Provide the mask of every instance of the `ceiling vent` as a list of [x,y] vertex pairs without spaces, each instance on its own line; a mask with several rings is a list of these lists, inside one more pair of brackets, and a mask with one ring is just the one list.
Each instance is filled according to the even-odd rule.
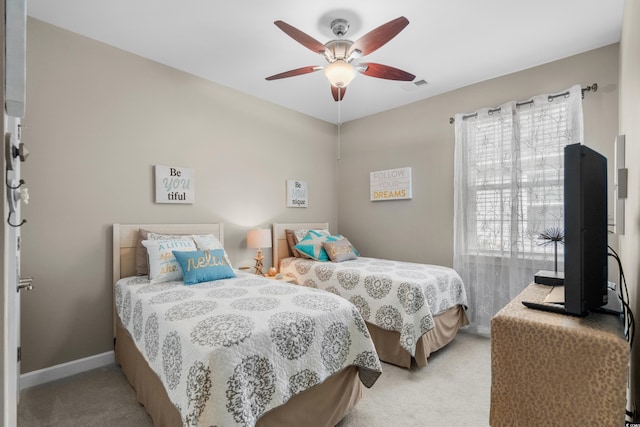
[[402,85],[401,88],[408,92],[417,90],[419,88],[424,87],[428,85],[427,81],[423,79],[418,80],[414,81],[413,82]]

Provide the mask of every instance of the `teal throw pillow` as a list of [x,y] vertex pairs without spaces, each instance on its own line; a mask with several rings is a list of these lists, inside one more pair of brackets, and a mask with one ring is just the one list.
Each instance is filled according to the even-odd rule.
[[305,256],[315,260],[324,262],[329,261],[329,257],[324,248],[323,247],[323,242],[337,240],[336,237],[324,235],[314,230],[310,230],[306,236],[294,247]]
[[190,285],[204,282],[236,277],[234,271],[228,263],[224,249],[216,249],[212,250],[181,252],[175,251],[173,253],[182,270],[185,285]]

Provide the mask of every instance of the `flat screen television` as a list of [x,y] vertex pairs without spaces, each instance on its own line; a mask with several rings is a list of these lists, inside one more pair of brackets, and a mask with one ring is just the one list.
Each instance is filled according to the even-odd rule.
[[583,316],[607,303],[608,261],[607,189],[607,161],[605,157],[585,145],[571,144],[564,147],[564,224],[565,234],[564,257],[564,309],[567,314]]

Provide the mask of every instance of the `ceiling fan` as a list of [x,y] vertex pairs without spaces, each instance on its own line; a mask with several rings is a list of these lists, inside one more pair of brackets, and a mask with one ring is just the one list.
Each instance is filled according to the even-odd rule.
[[366,34],[355,42],[344,38],[349,28],[349,22],[344,19],[336,19],[331,22],[331,29],[337,38],[328,42],[324,45],[310,36],[296,28],[280,20],[273,22],[276,26],[295,40],[307,48],[324,56],[329,64],[323,67],[319,65],[302,67],[277,74],[266,78],[269,81],[301,75],[323,70],[325,75],[330,80],[332,96],[336,102],[343,99],[347,86],[356,75],[356,71],[367,76],[390,80],[411,81],[416,77],[414,75],[399,69],[389,66],[371,62],[351,63],[355,60],[373,52],[388,42],[407,26],[409,22],[405,17],[401,16],[378,27]]

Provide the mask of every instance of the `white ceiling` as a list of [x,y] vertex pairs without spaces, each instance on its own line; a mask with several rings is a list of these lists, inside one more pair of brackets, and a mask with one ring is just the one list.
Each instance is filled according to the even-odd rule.
[[[350,0],[328,0],[312,2],[289,0],[241,0],[231,1],[199,0],[28,0],[28,15],[35,18],[268,101],[332,123],[344,122],[404,105],[478,82],[549,62],[619,41],[624,0],[396,0],[392,1]],[[385,64],[407,71],[428,82],[422,86],[358,75],[348,87],[340,108],[331,96],[329,83],[321,72],[267,82],[264,77],[304,66],[327,64],[324,57],[305,48],[275,26],[274,21],[283,20],[324,44],[334,38],[329,25],[334,18],[347,18],[351,25],[346,37],[354,41],[373,29],[400,16],[405,16],[411,23],[386,45],[359,60]]]

